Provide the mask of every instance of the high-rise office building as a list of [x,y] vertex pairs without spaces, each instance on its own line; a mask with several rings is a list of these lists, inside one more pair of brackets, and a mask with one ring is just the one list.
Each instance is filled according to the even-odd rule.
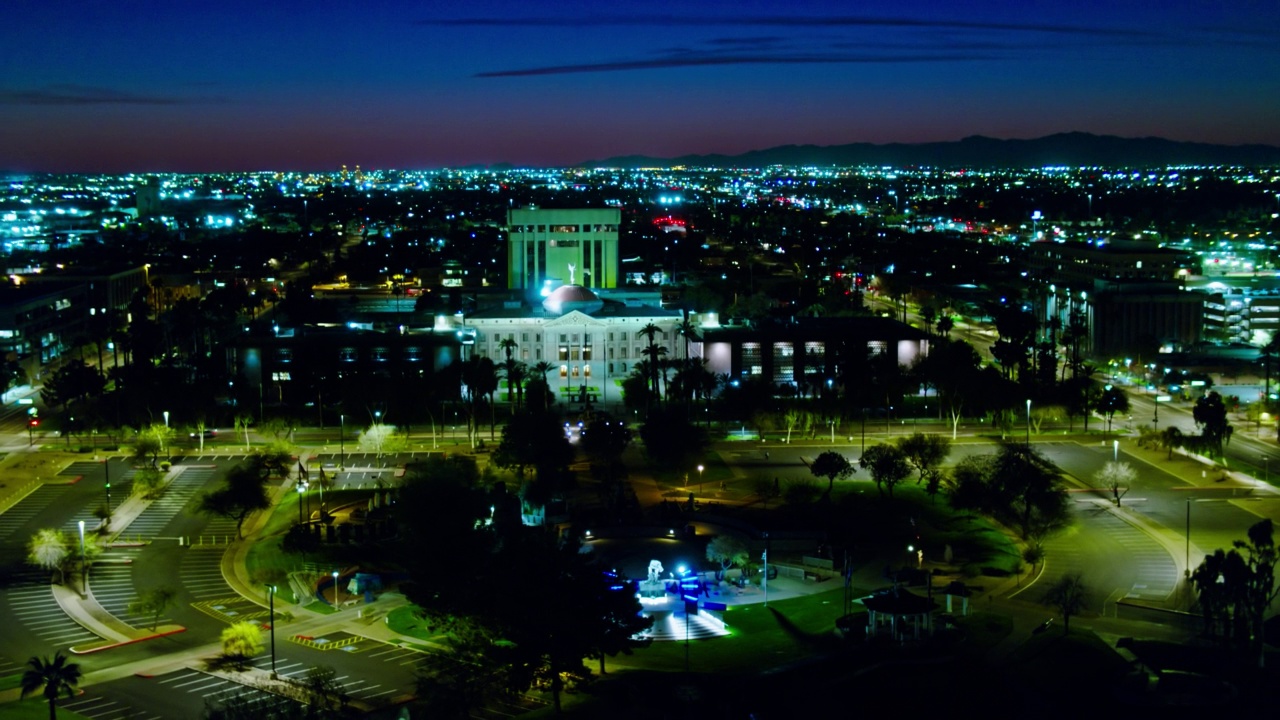
[[615,208],[597,209],[513,209],[508,212],[508,287],[538,293],[545,289],[549,291],[563,284],[576,284],[597,288],[614,288],[618,287],[619,265],[618,246],[621,211]]

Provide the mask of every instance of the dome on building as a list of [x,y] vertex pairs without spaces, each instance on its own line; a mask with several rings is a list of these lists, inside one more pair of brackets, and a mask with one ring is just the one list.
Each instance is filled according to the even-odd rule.
[[604,302],[592,291],[582,285],[563,285],[552,292],[543,301],[543,307],[549,312],[556,315],[563,315],[572,311],[578,311],[588,315],[600,310]]

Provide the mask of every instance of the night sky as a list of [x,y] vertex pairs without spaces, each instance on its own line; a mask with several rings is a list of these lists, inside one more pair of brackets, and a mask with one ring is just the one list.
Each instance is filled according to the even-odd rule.
[[837,2],[730,0],[547,2],[476,0],[465,2],[234,0],[149,2],[81,0],[9,0],[0,19],[0,169],[20,171],[203,171],[276,169],[325,170],[341,165],[409,169],[476,164],[561,165],[625,154],[735,153],[784,144],[955,140],[972,134],[1021,139],[1070,130],[1224,143],[1280,143],[1280,3],[1273,0],[950,0]]

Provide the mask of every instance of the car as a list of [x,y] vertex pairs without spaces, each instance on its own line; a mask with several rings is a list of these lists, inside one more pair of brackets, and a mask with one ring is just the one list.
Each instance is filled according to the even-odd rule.
[[200,432],[190,432],[189,437],[193,439],[200,438],[211,439],[217,437],[217,430],[212,429],[208,429]]

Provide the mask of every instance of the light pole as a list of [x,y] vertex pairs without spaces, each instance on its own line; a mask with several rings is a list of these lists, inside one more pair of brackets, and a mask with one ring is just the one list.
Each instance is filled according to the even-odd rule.
[[703,479],[704,465],[700,464],[696,467],[699,473],[699,483],[698,492],[701,493],[702,489]]
[[338,606],[339,602],[339,588],[338,584],[339,572],[334,570],[331,574],[333,579],[334,587],[334,604],[335,610]]
[[1031,414],[1031,406],[1032,402],[1031,399],[1026,399],[1026,442],[1029,447],[1030,444]]
[[345,458],[344,440],[345,438],[345,415],[340,413],[340,455],[339,470],[344,472]]
[[163,413],[164,423],[167,430],[169,427],[169,422],[170,412],[166,410]]
[[1269,484],[1269,456],[1263,454],[1262,458],[1264,461],[1264,482]]
[[111,488],[109,472],[109,457],[104,459],[104,484],[106,508],[109,514],[111,510],[111,501],[110,488]]
[[764,607],[768,608],[768,534],[766,531],[763,535],[766,543],[766,546],[762,554],[763,571],[761,584],[764,592]]
[[381,410],[374,410],[374,427],[376,442],[376,447],[377,453],[376,458],[376,462],[380,463],[381,458],[382,440],[380,425]]
[[276,654],[274,628],[274,597],[276,592],[276,588],[273,584],[268,586],[269,606],[269,624],[271,652],[271,672],[273,678],[277,678],[276,665]]
[[306,486],[300,478],[296,485],[296,490],[298,494],[299,523],[303,523],[303,502]]
[[1113,441],[1113,461],[1118,463],[1118,449],[1119,443],[1118,439]]
[[86,558],[85,535],[85,521],[81,519],[78,523],[81,554],[82,586],[82,596],[87,595],[87,577]]

